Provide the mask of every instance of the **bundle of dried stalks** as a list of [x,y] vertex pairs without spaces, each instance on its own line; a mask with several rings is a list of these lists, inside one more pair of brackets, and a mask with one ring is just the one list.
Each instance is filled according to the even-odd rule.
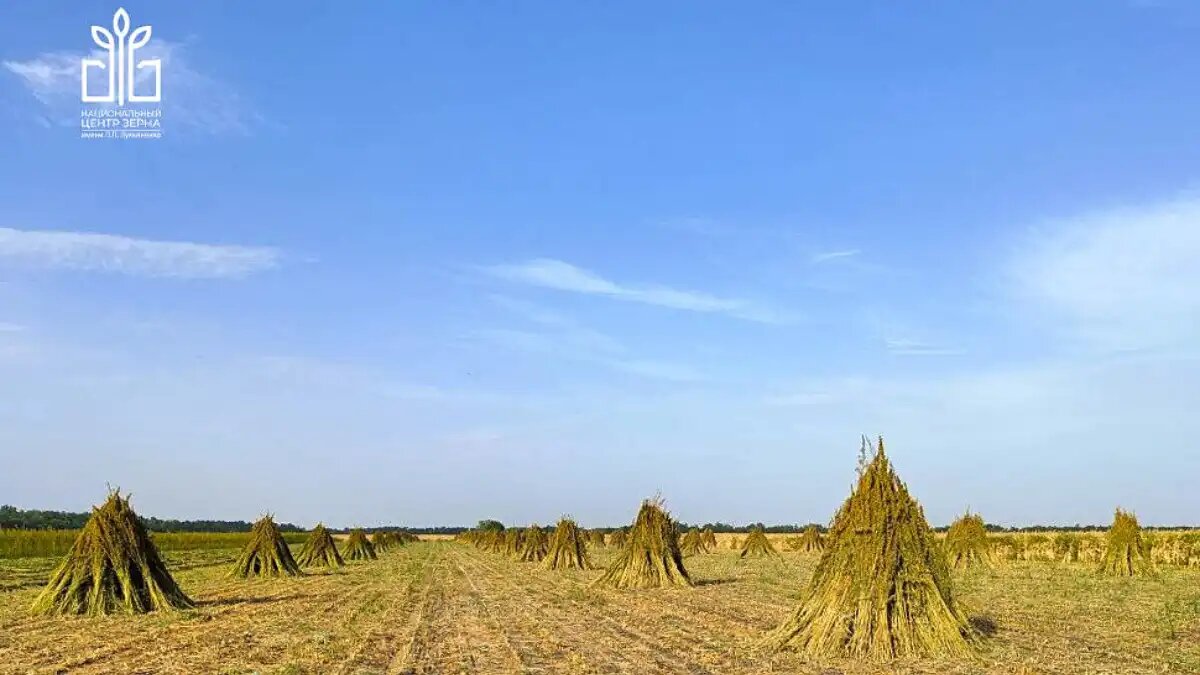
[[624,528],[618,528],[609,534],[609,544],[613,547],[618,548],[622,547],[627,543],[628,535]]
[[810,553],[823,551],[825,547],[824,541],[820,529],[815,525],[808,525],[800,536],[800,546],[799,550]]
[[253,576],[294,576],[302,573],[291,553],[289,547],[270,515],[266,515],[254,524],[249,541],[233,567],[233,575],[242,578]]
[[297,562],[300,566],[325,566],[331,568],[342,567],[345,563],[337,548],[335,540],[322,523],[318,523],[307,539],[300,552]]
[[1106,547],[1100,568],[1102,574],[1114,576],[1136,576],[1153,572],[1153,567],[1150,554],[1150,548],[1143,536],[1139,523],[1134,515],[1118,508],[1115,513],[1114,520],[1106,537]]
[[555,570],[578,569],[590,569],[591,565],[588,559],[583,534],[572,519],[564,517],[559,522],[550,540],[548,549],[542,564],[548,569]]
[[968,513],[953,522],[947,533],[945,545],[951,566],[955,569],[964,569],[976,566],[991,567],[994,563],[985,523],[980,515]]
[[681,537],[680,542],[680,548],[683,555],[688,556],[695,555],[708,552],[702,533],[697,528],[692,528]]
[[502,552],[506,555],[515,559],[519,559],[520,557],[525,535],[523,531],[513,527],[505,530],[503,534],[502,547]]
[[157,610],[187,609],[195,606],[173,579],[149,535],[125,498],[114,490],[103,505],[95,508],[61,564],[52,573],[49,581],[32,605],[32,612],[43,615],[99,615],[115,613],[142,613]]
[[692,582],[683,564],[683,558],[679,548],[675,525],[659,501],[646,500],[642,505],[636,519],[628,533],[628,539],[621,551],[602,576],[592,583],[620,588],[645,588],[675,586],[691,586]]
[[372,545],[377,553],[385,552],[392,547],[394,541],[392,534],[386,531],[378,530],[370,538]]
[[350,531],[344,547],[344,558],[350,560],[373,560],[377,559],[377,554],[372,544],[369,540],[365,532],[360,528],[355,528]]
[[795,648],[813,657],[853,657],[877,660],[970,655],[975,634],[953,594],[948,565],[934,538],[920,507],[890,466],[881,438],[872,460],[862,469],[856,488],[837,513],[827,537],[826,546],[803,599],[793,616],[767,636],[767,643],[777,648]]
[[766,535],[761,526],[752,526],[748,535],[741,548],[739,557],[743,558],[750,557],[779,556],[778,553]]
[[548,539],[544,530],[535,523],[525,530],[519,553],[519,559],[524,562],[540,562],[546,555],[548,548]]
[[604,547],[606,544],[604,531],[598,528],[594,528],[587,533],[588,544],[598,547]]

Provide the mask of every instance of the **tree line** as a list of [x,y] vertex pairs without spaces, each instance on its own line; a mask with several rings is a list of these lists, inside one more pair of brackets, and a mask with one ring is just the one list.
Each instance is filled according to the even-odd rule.
[[[90,512],[70,512],[28,509],[20,509],[10,505],[0,505],[0,529],[25,529],[36,530],[59,529],[81,529],[90,516]],[[253,524],[246,521],[203,520],[178,520],[139,516],[140,520],[147,529],[156,532],[203,532],[208,533],[249,532]],[[297,532],[303,529],[291,523],[278,523],[279,529],[286,532]]]

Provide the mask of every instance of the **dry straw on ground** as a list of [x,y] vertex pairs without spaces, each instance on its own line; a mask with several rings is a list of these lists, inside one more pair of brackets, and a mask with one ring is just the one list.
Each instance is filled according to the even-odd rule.
[[64,559],[32,606],[33,613],[44,615],[99,615],[117,613],[140,613],[158,610],[193,608],[193,603],[176,584],[150,537],[125,498],[114,490],[102,506],[95,508]]
[[265,515],[256,522],[251,531],[250,540],[235,563],[232,572],[233,576],[244,578],[254,576],[294,576],[302,573],[291,553],[289,547],[270,515]]
[[771,633],[765,642],[777,648],[793,648],[815,657],[853,657],[884,661],[900,657],[969,656],[975,634],[953,595],[949,569],[919,506],[893,471],[880,441],[873,459],[862,471],[855,489],[836,515],[827,537],[826,546],[802,602],[794,615]]
[[583,532],[579,529],[574,521],[569,518],[564,517],[559,522],[550,540],[547,552],[543,561],[543,566],[551,570],[579,569],[584,570],[592,567],[587,555]]
[[326,566],[330,568],[336,568],[345,565],[344,561],[337,548],[336,543],[332,536],[321,522],[312,531],[301,549],[297,562],[301,566]]
[[1103,574],[1114,576],[1135,576],[1147,574],[1153,570],[1150,554],[1150,548],[1144,538],[1136,517],[1131,513],[1118,508],[1115,513],[1113,522],[1106,536],[1106,547],[1099,571]]
[[641,507],[622,550],[604,573],[593,583],[620,588],[649,588],[675,586],[691,586],[692,582],[684,566],[674,523],[659,500],[645,500]]
[[344,551],[344,557],[348,560],[373,560],[377,559],[377,554],[374,547],[363,530],[359,527],[351,530],[345,544]]
[[525,530],[522,540],[519,555],[519,559],[524,562],[540,562],[546,555],[548,547],[548,539],[546,533],[540,526],[535,523]]
[[739,557],[743,558],[752,557],[778,556],[778,553],[770,541],[766,536],[762,526],[752,526],[750,531],[740,550]]
[[950,526],[944,543],[951,567],[955,569],[965,569],[977,566],[992,567],[993,561],[989,539],[984,520],[977,514],[971,514],[969,511]]

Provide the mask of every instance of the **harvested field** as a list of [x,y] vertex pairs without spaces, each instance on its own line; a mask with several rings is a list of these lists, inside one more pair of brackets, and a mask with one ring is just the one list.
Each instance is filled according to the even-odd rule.
[[[687,559],[695,587],[630,591],[588,586],[603,570],[552,571],[461,543],[423,541],[382,553],[377,561],[352,562],[338,571],[308,570],[302,577],[234,580],[227,574],[238,550],[166,552],[167,563],[183,589],[198,603],[195,610],[134,616],[56,619],[31,617],[27,609],[56,560],[44,558],[3,561],[0,572],[0,672],[305,673],[894,673],[1192,673],[1200,671],[1200,570],[1170,566],[1147,578],[1099,577],[1093,564],[1063,564],[1020,560],[954,574],[957,592],[975,622],[993,634],[982,641],[978,660],[900,662],[889,666],[847,661],[807,661],[797,653],[767,653],[757,646],[764,634],[789,616],[816,563],[816,555],[782,551],[779,557],[745,560],[727,548]],[[610,547],[589,551],[599,568],[609,563],[617,553]]]

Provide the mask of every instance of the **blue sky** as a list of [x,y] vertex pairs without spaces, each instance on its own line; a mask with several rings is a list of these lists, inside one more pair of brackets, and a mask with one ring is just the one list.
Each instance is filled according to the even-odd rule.
[[1200,394],[1200,153],[1195,120],[1200,119],[1200,6],[1170,2],[964,3],[960,5],[607,3],[603,7],[521,4],[126,3],[135,25],[153,25],[152,50],[164,61],[161,141],[80,140],[78,62],[90,48],[89,25],[110,23],[116,4],[83,2],[11,4],[0,11],[0,442],[0,500],[29,508],[81,509],[102,499],[106,481],[133,492],[139,510],[166,517],[250,518],[265,510],[296,523],[470,523],[485,516],[520,523],[572,514],[588,525],[630,521],[640,499],[658,492],[684,521],[825,522],[849,490],[860,434],[884,434],[897,467],[936,524],[970,507],[995,523],[1105,522],[1119,503],[1150,523],[1196,522],[1200,498],[1192,483],[1200,464],[1188,432]]

